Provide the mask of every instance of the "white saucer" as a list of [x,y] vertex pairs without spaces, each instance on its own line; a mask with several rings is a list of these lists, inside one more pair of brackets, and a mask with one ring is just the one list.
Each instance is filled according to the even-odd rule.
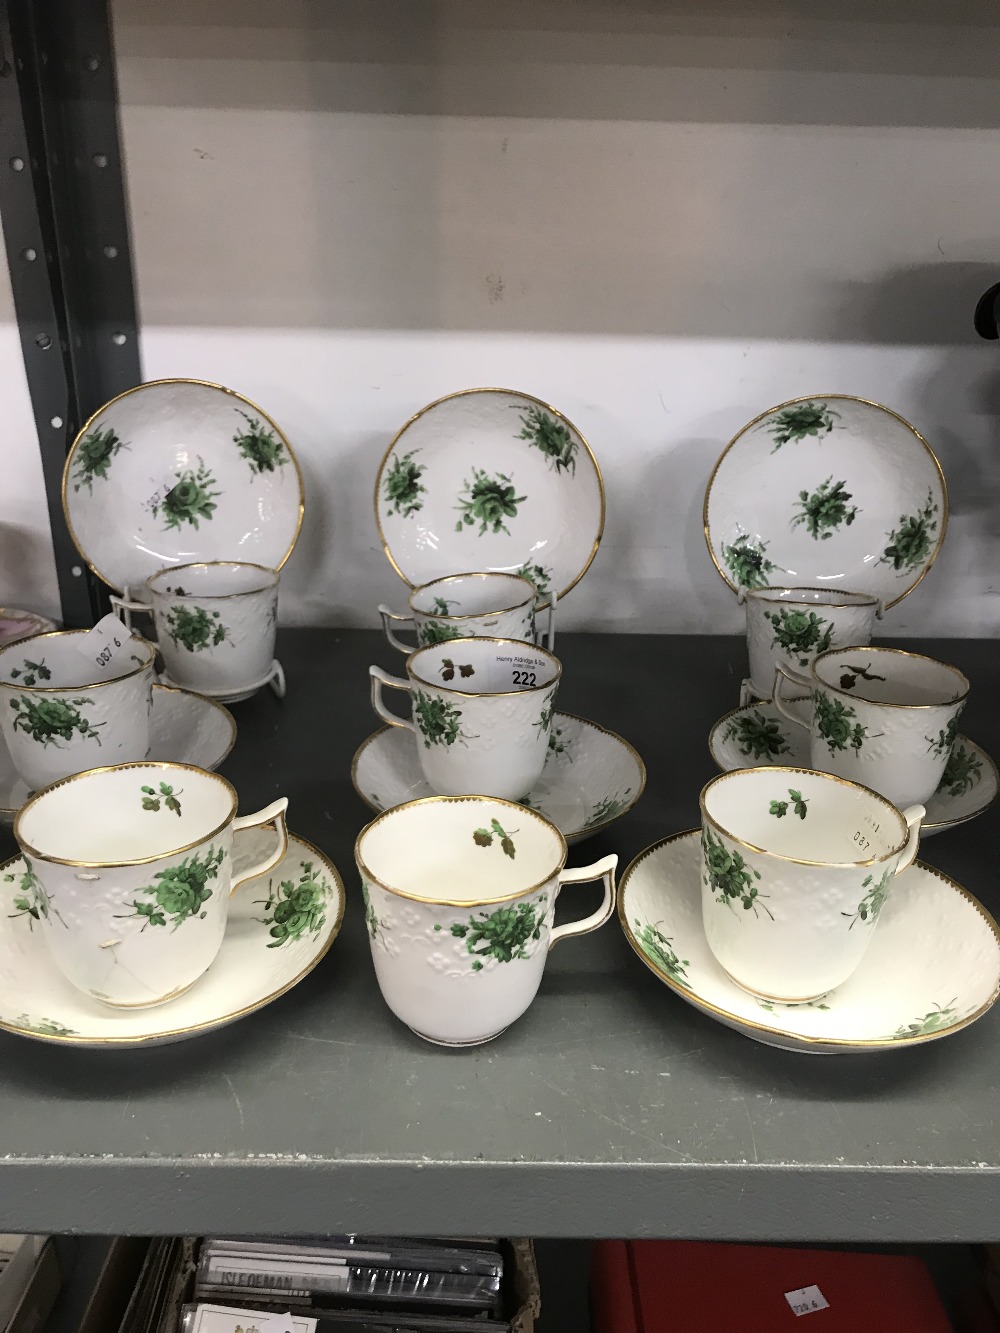
[[[546,762],[541,778],[522,803],[541,813],[559,828],[570,844],[603,830],[633,807],[641,795],[646,781],[645,765],[635,749],[620,736],[574,715],[556,712]],[[369,737],[355,753],[351,771],[354,788],[369,807],[378,812],[407,801],[435,794],[423,777],[414,735],[404,728],[386,727]]]
[[[274,659],[267,675],[248,686],[234,692],[226,691],[198,691],[200,697],[227,704],[241,702],[251,697],[269,683],[277,698],[284,698],[286,691],[286,680],[283,668],[278,660]],[[176,685],[164,670],[159,676],[160,682],[172,688],[181,689],[182,687]]]
[[[773,703],[761,701],[733,710],[714,724],[709,735],[709,750],[714,761],[722,771],[776,764],[798,767],[809,767],[810,751],[808,734],[782,717]],[[1000,784],[997,767],[986,751],[965,736],[959,735],[956,739],[950,760],[938,789],[925,804],[927,813],[921,827],[921,838],[955,827],[983,813],[996,798]],[[791,707],[805,718],[810,700],[801,698],[788,701]]]
[[[314,969],[337,936],[345,907],[344,885],[333,863],[313,845],[290,834],[287,854],[270,873],[242,885],[231,900],[228,924],[221,951],[208,971],[183,996],[153,1008],[124,1011],[107,1008],[79,992],[57,972],[41,934],[28,914],[12,915],[8,907],[0,908],[0,1029],[30,1038],[79,1047],[125,1048],[173,1043],[223,1027],[277,999]],[[312,886],[314,917],[300,933],[282,938],[274,936],[272,895],[279,895],[286,884],[293,890],[304,881]],[[234,871],[262,858],[275,843],[273,827],[236,832],[233,853]],[[25,865],[19,856],[0,865],[0,901],[9,903]]]
[[830,1054],[897,1050],[947,1036],[969,1025],[989,1009],[1000,994],[1000,932],[995,921],[969,892],[919,860],[897,878],[862,964],[847,982],[817,1001],[793,1006],[757,999],[738,987],[716,962],[706,942],[702,920],[699,829],[672,836],[641,853],[621,877],[618,890],[619,918],[628,940],[643,962],[670,988],[699,1010],[759,1042],[791,1051]]
[[59,627],[55,621],[31,611],[16,608],[0,607],[0,647],[4,647],[42,633],[54,631]]
[[[190,692],[162,685],[154,685],[149,759],[188,763],[207,770],[215,770],[229,754],[236,740],[236,724],[229,711],[217,703]],[[29,794],[29,789],[16,772],[5,744],[0,738],[0,821],[10,822]]]

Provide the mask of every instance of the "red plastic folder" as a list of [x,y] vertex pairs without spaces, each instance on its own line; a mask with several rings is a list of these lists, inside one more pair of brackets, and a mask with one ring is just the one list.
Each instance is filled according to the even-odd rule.
[[811,1333],[949,1333],[953,1328],[940,1302],[926,1266],[915,1257],[814,1249],[675,1241],[599,1241],[592,1247],[591,1288],[595,1333],[778,1333],[782,1330]]

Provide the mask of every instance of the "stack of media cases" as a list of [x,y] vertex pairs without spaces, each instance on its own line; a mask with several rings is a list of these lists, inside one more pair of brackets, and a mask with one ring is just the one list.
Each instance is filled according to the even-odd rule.
[[[1000,934],[974,895],[917,858],[920,842],[977,818],[997,795],[995,763],[959,726],[971,684],[954,665],[870,642],[874,627],[927,576],[946,536],[948,501],[944,475],[927,441],[890,408],[846,395],[803,396],[762,413],[735,435],[707,477],[703,523],[710,559],[746,610],[750,672],[708,740],[720,773],[700,794],[700,828],[673,833],[638,856],[616,883],[617,856],[568,869],[569,846],[612,828],[644,794],[645,765],[629,740],[556,708],[565,664],[556,654],[556,619],[599,551],[606,495],[596,455],[567,416],[529,393],[469,388],[427,405],[402,426],[372,469],[375,530],[406,591],[379,609],[389,649],[406,654],[403,671],[370,665],[371,703],[382,725],[356,752],[350,776],[373,818],[357,835],[352,891],[328,856],[286,825],[286,799],[239,818],[237,792],[213,771],[236,737],[225,703],[285,682],[273,650],[280,571],[299,537],[305,495],[292,447],[268,414],[232,391],[193,380],[147,383],[107,404],[82,429],[67,459],[63,491],[67,521],[82,558],[112,587],[122,618],[140,617],[155,641],[112,615],[89,632],[40,634],[0,648],[0,799],[21,850],[0,876],[0,1026],[31,1040],[82,1047],[154,1044],[191,1038],[242,1018],[285,993],[317,965],[336,940],[345,909],[364,914],[375,977],[390,1011],[419,1038],[458,1050],[495,1039],[531,1007],[555,941],[601,928],[614,914],[637,955],[679,999],[751,1038],[795,1052],[888,1052],[948,1037],[986,1013],[1000,990]],[[603,888],[597,911],[554,925],[562,887],[593,880]]]

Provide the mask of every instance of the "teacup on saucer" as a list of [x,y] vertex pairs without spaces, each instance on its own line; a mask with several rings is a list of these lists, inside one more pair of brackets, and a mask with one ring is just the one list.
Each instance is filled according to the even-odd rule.
[[847,982],[815,1002],[793,1005],[755,998],[737,986],[717,963],[708,946],[702,922],[699,831],[676,834],[645,850],[632,862],[619,882],[618,907],[621,926],[637,955],[670,989],[708,1016],[760,1042],[791,1051],[822,1054],[861,1053],[901,1049],[950,1035],[971,1024],[991,1007],[1000,993],[1000,929],[981,904],[957,883],[918,860],[900,875],[896,891],[889,897],[867,953]]

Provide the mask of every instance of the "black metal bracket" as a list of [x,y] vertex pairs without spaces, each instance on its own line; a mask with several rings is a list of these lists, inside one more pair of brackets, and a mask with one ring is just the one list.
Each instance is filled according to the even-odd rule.
[[90,625],[107,607],[107,591],[85,566],[70,537],[62,508],[61,483],[66,454],[80,425],[108,399],[142,381],[131,261],[124,167],[119,134],[116,68],[108,0],[0,0],[0,205],[13,293],[44,473],[64,623],[68,626]]

